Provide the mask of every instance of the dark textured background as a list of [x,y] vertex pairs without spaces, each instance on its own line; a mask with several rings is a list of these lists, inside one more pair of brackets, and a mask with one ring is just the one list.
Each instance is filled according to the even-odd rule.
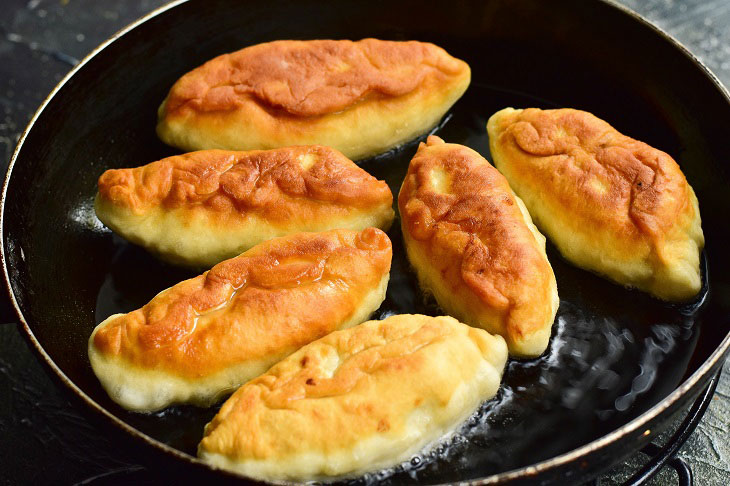
[[[75,409],[64,392],[50,379],[24,340],[16,323],[0,324],[0,484],[152,484],[162,483],[141,467],[130,453],[107,440]],[[122,27],[165,2],[161,0],[0,0],[0,162],[5,168],[20,134],[37,107],[60,79],[82,58],[102,41]],[[624,4],[644,15],[678,39],[709,66],[726,86],[730,86],[730,0],[621,0]],[[709,410],[699,428],[679,453],[692,465],[698,485],[730,485],[730,366],[726,363],[725,372]],[[604,477],[601,484],[616,484],[645,459],[638,455]],[[674,484],[673,472],[663,471],[651,484]]]

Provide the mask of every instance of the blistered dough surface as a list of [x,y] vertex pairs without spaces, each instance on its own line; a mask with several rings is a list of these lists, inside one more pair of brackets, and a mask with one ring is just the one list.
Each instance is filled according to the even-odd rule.
[[193,265],[212,265],[223,259],[233,257],[264,240],[300,231],[319,231],[340,228],[359,230],[372,226],[388,229],[393,218],[392,195],[386,183],[375,179],[336,150],[321,146],[300,146],[267,151],[238,152],[217,150],[200,151],[166,158],[137,168],[107,170],[99,179],[96,207],[99,218],[119,234],[160,254],[168,260]]
[[695,295],[700,289],[699,252],[704,243],[696,197],[676,162],[667,154],[644,143],[623,135],[604,121],[587,112],[572,109],[544,110],[535,109],[515,110],[508,108],[493,115],[488,124],[491,150],[497,166],[526,204],[538,225],[544,230],[566,258],[578,265],[603,274],[621,284],[637,287],[666,300],[685,300]]
[[431,135],[426,144],[422,144],[411,162],[399,195],[399,205],[408,256],[417,273],[422,287],[433,294],[442,308],[462,321],[501,335],[507,340],[511,354],[522,356],[537,356],[546,349],[558,303],[555,277],[545,254],[545,239],[533,226],[530,218],[502,175],[476,152],[464,146],[444,143],[440,138]]
[[502,338],[462,324],[450,317],[430,317],[419,315],[398,315],[379,321],[371,321],[350,329],[333,333],[306,346],[271,368],[268,372],[243,386],[228,400],[208,426],[199,448],[199,455],[212,464],[258,478],[302,480],[352,475],[396,464],[453,429],[475,411],[479,404],[497,393],[508,351]]
[[[335,330],[362,322],[379,306],[384,297],[390,267],[392,251],[388,237],[380,230],[370,228],[360,232],[339,230],[323,233],[303,233],[268,241],[235,258],[222,262],[200,276],[182,282],[161,292],[142,308],[127,314],[113,316],[99,325],[90,338],[89,347],[94,369],[105,388],[118,401],[134,397],[121,404],[134,409],[155,409],[177,401],[191,401],[203,404],[264,371],[272,364],[302,346]],[[191,386],[161,401],[154,385],[156,379],[163,388],[167,377]],[[207,397],[197,393],[196,388],[208,389],[210,382],[218,383],[218,390],[209,392]]]
[[334,147],[354,159],[376,154],[416,137],[435,125],[448,109],[465,91],[470,81],[470,68],[434,44],[414,41],[385,41],[374,39],[364,39],[356,42],[348,40],[277,41],[255,45],[215,58],[185,75],[174,84],[159,111],[158,135],[167,143],[186,150],[221,148],[243,150],[269,148],[302,144],[321,144]]
[[449,56],[441,49],[432,44],[414,41],[404,42],[364,39],[358,42],[346,40],[278,41],[255,45],[230,54],[219,56],[181,78],[171,90],[165,110],[170,114],[180,110],[191,110],[204,112],[233,110],[242,104],[253,101],[295,116],[308,117],[329,114],[344,110],[368,96],[398,97],[412,92],[424,83],[426,77],[447,78],[460,74],[464,68],[463,63]]

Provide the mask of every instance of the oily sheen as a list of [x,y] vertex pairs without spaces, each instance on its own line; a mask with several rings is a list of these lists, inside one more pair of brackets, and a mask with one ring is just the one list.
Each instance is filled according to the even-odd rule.
[[426,42],[364,39],[356,42],[348,40],[275,41],[256,45],[217,57],[186,74],[175,83],[159,109],[158,134],[164,142],[184,150],[219,149],[241,150],[268,149],[293,145],[320,144],[333,147],[353,159],[360,159],[380,153],[415,138],[434,127],[470,84],[470,69],[466,63],[451,56],[442,48]]
[[438,137],[432,136],[422,143],[410,164],[399,195],[399,205],[403,235],[408,257],[415,270],[422,288],[433,295],[442,309],[463,322],[503,336],[508,344],[511,356],[532,357],[542,354],[547,347],[559,301],[555,277],[545,252],[545,238],[539,233],[519,198],[514,195],[505,178],[478,153],[465,146],[445,143]]
[[367,319],[383,302],[389,276],[392,252],[390,240],[381,230],[370,228],[361,232],[341,230],[319,233],[301,233],[267,241],[235,258],[222,262],[200,276],[182,282],[161,292],[143,307],[130,313],[113,315],[97,326],[89,340],[89,356],[93,370],[112,399],[127,409],[138,411],[154,411],[175,403],[192,403],[206,407],[268,369],[273,364],[308,343],[336,330],[356,325]]
[[146,248],[169,262],[195,267],[209,267],[227,258],[231,258],[268,239],[304,231],[322,231],[340,228],[356,230],[375,227],[387,230],[393,220],[392,193],[385,182],[377,180],[336,150],[322,146],[299,146],[266,151],[239,152],[216,150],[201,151],[171,157],[137,168],[108,170],[99,179],[95,208],[99,220],[123,237]]
[[697,198],[677,163],[668,154],[620,133],[606,122],[587,112],[571,109],[542,110],[538,109],[515,110],[508,107],[493,115],[487,125],[492,153],[496,165],[525,203],[536,223],[547,235],[566,259],[578,266],[596,272],[622,285],[641,289],[663,300],[686,301],[696,296],[701,288],[700,254],[704,241]]

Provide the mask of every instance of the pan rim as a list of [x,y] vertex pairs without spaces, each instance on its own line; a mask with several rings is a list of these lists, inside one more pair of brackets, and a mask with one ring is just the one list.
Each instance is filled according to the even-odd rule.
[[[46,107],[69,80],[93,58],[118,39],[151,19],[191,0],[172,0],[134,21],[105,40],[87,55],[63,77],[47,96],[36,111],[21,135],[9,163],[0,195],[0,258],[6,290],[19,321],[34,350],[62,382],[89,407],[126,433],[142,441],[164,453],[219,473],[247,479],[260,484],[265,484],[250,478],[234,474],[204,462],[197,458],[155,439],[130,425],[97,403],[71,380],[66,375],[51,358],[34,335],[17,301],[11,284],[6,255],[4,229],[6,196],[15,163],[28,135]],[[543,461],[524,467],[465,481],[464,484],[496,484],[501,482],[530,477],[564,465],[603,448],[617,440],[642,428],[672,406],[700,382],[730,350],[730,331],[722,341],[696,371],[656,405],[624,425],[597,439],[572,450]],[[713,72],[683,44],[661,28],[628,7],[613,0],[596,0],[623,13],[661,37],[698,67],[730,105],[730,93]]]

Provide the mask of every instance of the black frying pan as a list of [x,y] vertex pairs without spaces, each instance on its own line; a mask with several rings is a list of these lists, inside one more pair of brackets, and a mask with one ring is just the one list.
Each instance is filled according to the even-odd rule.
[[[112,313],[136,309],[164,288],[193,274],[161,263],[142,250],[115,237],[94,218],[92,204],[98,176],[108,168],[136,166],[176,153],[155,137],[156,108],[175,79],[217,54],[273,39],[352,38],[415,39],[434,42],[472,65],[473,84],[436,131],[446,141],[466,144],[489,158],[485,124],[490,114],[506,106],[575,107],[591,111],[623,132],[670,153],[679,163],[698,195],[707,245],[703,258],[705,285],[697,300],[684,305],[666,305],[640,292],[626,290],[564,262],[551,246],[547,251],[557,276],[561,303],[550,346],[543,358],[509,362],[499,396],[485,404],[455,435],[429,455],[355,481],[379,479],[396,484],[472,480],[537,483],[587,480],[649,442],[677,412],[686,408],[719,369],[730,344],[730,257],[723,247],[730,236],[726,219],[730,204],[727,135],[730,131],[730,99],[715,78],[681,46],[630,12],[605,1],[494,0],[449,2],[389,1],[214,0],[172,4],[146,17],[97,50],[68,75],[33,118],[11,162],[3,193],[2,236],[3,265],[13,304],[35,349],[65,385],[121,439],[134,441],[151,466],[174,465],[166,472],[184,478],[232,478],[193,459],[204,426],[217,410],[181,406],[153,415],[130,414],[111,402],[92,373],[85,348],[92,327]],[[398,223],[390,232],[395,251],[388,296],[376,317],[405,312],[438,313],[432,301],[424,301],[405,259]],[[397,150],[360,163],[397,191],[416,146],[412,142]]]

